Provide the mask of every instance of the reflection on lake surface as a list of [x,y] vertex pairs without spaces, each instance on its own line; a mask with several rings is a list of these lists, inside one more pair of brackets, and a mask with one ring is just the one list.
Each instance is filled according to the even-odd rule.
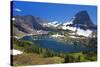
[[96,48],[91,48],[83,46],[80,44],[77,45],[73,44],[69,44],[57,41],[57,40],[50,37],[51,36],[45,35],[47,36],[25,36],[21,39],[25,40],[29,40],[35,43],[36,43],[36,45],[42,48],[47,48],[56,52],[63,52],[61,53],[70,52],[74,52],[87,51],[96,51]]

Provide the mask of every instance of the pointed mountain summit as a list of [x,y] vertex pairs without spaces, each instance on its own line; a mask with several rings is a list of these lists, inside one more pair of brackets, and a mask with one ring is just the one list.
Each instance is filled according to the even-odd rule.
[[75,20],[72,22],[75,24],[81,24],[90,26],[94,26],[93,22],[91,20],[88,13],[86,12],[88,11],[82,11],[78,12],[75,16]]
[[93,23],[87,11],[82,11],[78,12],[73,18],[71,18],[70,22],[73,22],[71,24],[67,24],[67,26],[72,26],[80,28],[85,30],[88,29],[96,29],[96,27]]
[[77,13],[76,12],[75,16],[70,19],[70,21],[68,21],[68,22],[63,24],[62,29],[66,30],[67,29],[71,30],[75,32],[77,30],[77,32],[76,32],[78,35],[82,35],[88,37],[92,32],[97,30],[97,28],[95,24],[94,25],[87,11],[81,11]]

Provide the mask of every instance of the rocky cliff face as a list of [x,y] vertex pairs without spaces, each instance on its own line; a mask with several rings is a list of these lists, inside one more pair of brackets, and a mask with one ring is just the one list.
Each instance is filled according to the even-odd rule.
[[88,29],[96,29],[96,26],[95,26],[90,18],[89,13],[88,15],[87,11],[81,11],[77,13],[70,21],[72,21],[72,24],[68,24],[67,26],[71,26],[80,28],[81,29],[87,30]]
[[78,12],[75,16],[70,19],[70,21],[68,21],[68,22],[63,24],[62,29],[66,30],[67,29],[74,31],[77,31],[75,32],[79,35],[82,35],[88,37],[91,33],[95,31],[96,33],[97,28],[95,24],[93,24],[92,20],[91,20],[89,15],[87,11],[81,11],[79,12]]
[[21,34],[19,35],[28,34],[37,34],[37,31],[42,30],[46,31],[45,30],[45,28],[39,23],[43,23],[44,21],[43,20],[38,18],[31,15],[28,15],[24,16],[15,16],[12,18],[13,28],[13,33],[14,35],[18,35]]

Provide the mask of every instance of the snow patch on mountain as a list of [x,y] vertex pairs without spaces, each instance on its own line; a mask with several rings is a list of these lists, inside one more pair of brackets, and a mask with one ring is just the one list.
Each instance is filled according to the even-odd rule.
[[62,29],[67,30],[67,29],[75,32],[77,30],[76,34],[79,35],[81,35],[87,37],[92,33],[92,30],[89,29],[85,30],[75,27],[67,26],[62,26]]
[[56,27],[60,25],[61,23],[57,21],[52,21],[54,22],[49,22],[48,25],[51,26]]
[[73,24],[73,22],[67,22],[65,23],[62,24],[65,25]]
[[76,27],[66,26],[62,26],[63,31],[64,30],[68,30],[66,29],[74,31],[76,30]]
[[79,28],[77,29],[77,33],[78,35],[82,35],[86,37],[87,37],[91,34],[92,34],[93,31],[88,29],[86,30],[84,30]]
[[63,23],[64,26],[67,25],[73,24],[73,22],[75,19],[75,17],[74,17],[72,18],[71,19],[71,20],[65,23]]
[[12,55],[18,55],[23,53],[24,52],[14,49],[12,49]]
[[64,35],[56,34],[55,35],[51,35],[51,37],[57,37],[55,38],[60,37],[64,37]]

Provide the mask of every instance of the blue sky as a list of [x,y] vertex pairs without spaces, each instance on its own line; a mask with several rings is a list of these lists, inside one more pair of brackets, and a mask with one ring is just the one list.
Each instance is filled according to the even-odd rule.
[[35,2],[31,2],[17,1],[13,1],[13,15],[32,15],[38,17],[39,17],[50,22],[55,21],[63,22],[67,22],[71,18],[78,12],[84,10],[86,10],[90,16],[90,17],[94,23],[95,25],[97,21],[97,19],[96,21],[97,17],[97,7],[95,6],[90,6],[80,5],[66,4],[59,4],[51,3],[53,4],[49,3]]

